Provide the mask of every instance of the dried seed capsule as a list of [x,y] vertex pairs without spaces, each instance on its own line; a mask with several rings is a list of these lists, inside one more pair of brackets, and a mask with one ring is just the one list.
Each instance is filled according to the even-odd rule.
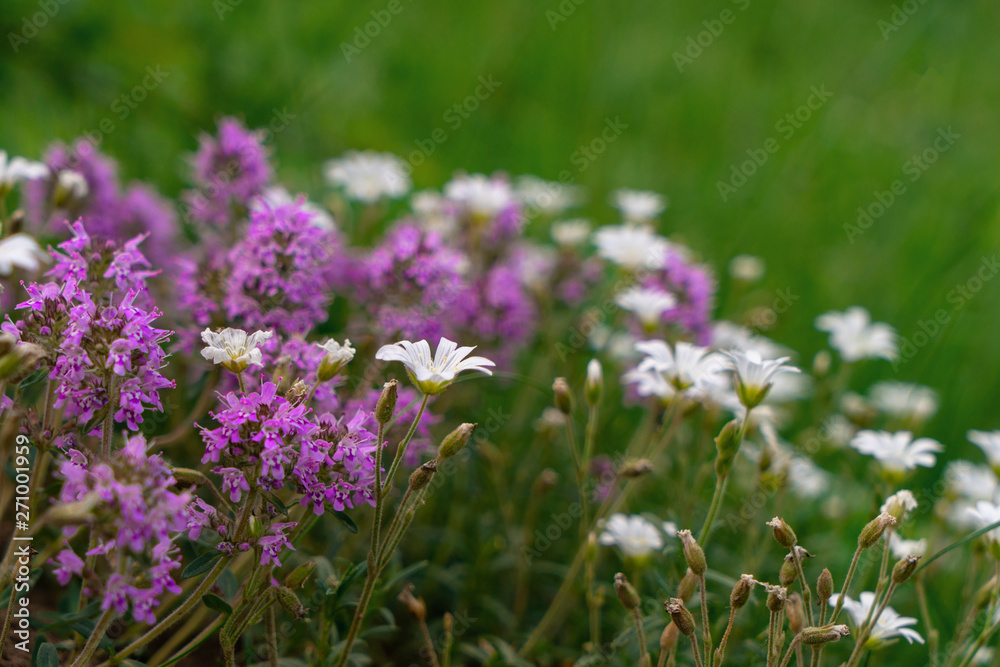
[[834,582],[829,569],[824,569],[818,578],[816,588],[818,596],[821,601],[828,601],[834,592]]
[[667,653],[673,649],[677,644],[679,633],[677,626],[673,622],[669,622],[661,634],[660,643],[661,651]]
[[897,562],[892,571],[892,582],[898,585],[903,583],[911,577],[916,569],[920,558],[919,556],[909,555]]
[[555,380],[552,386],[555,398],[555,405],[561,413],[568,416],[573,413],[573,398],[568,384],[564,378],[558,376]]
[[698,578],[689,567],[678,585],[678,597],[685,601],[690,599],[693,595],[698,584]]
[[672,598],[664,603],[665,609],[670,616],[673,623],[681,634],[687,637],[693,637],[696,629],[694,618],[690,611],[686,609],[682,600],[678,598]]
[[409,489],[415,492],[426,486],[430,482],[437,470],[437,466],[435,461],[432,460],[425,463],[411,474],[409,481]]
[[392,420],[395,410],[398,398],[398,382],[394,379],[385,383],[382,391],[376,405],[375,416],[379,424],[386,424]]
[[796,592],[788,596],[784,610],[789,622],[789,626],[793,633],[797,634],[806,628],[806,617],[802,599]]
[[730,598],[730,604],[733,609],[740,609],[747,603],[754,584],[753,576],[748,574],[743,574],[740,579],[735,585],[732,590]]
[[827,626],[805,628],[800,635],[800,643],[808,645],[819,645],[831,642],[836,642],[850,634],[848,626],[844,625],[825,625]]
[[638,608],[641,602],[637,592],[627,579],[623,573],[620,572],[615,575],[614,582],[614,587],[617,595],[623,606],[630,611]]
[[707,569],[707,564],[703,550],[697,543],[690,530],[682,530],[677,532],[677,536],[682,542],[684,555],[688,565],[692,572],[696,575],[702,575]]
[[788,587],[797,579],[797,568],[794,561],[791,559],[786,557],[783,562],[782,566],[779,573],[779,583],[783,586]]
[[859,546],[863,549],[869,548],[877,542],[883,535],[888,528],[895,525],[896,519],[889,514],[883,512],[864,527],[859,536],[858,541]]
[[792,529],[784,520],[779,517],[775,517],[765,524],[772,527],[775,540],[782,546],[789,549],[793,547],[797,542],[797,537]]
[[438,455],[438,459],[444,459],[452,457],[464,448],[476,427],[476,424],[468,423],[463,423],[446,436],[443,440],[439,448]]

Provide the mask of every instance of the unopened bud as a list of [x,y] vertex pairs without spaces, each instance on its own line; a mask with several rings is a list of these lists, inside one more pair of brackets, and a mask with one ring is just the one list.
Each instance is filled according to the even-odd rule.
[[707,569],[707,565],[704,553],[702,549],[697,543],[690,530],[682,530],[677,532],[677,537],[681,540],[685,558],[690,569],[696,575],[702,575]]
[[901,584],[908,580],[913,574],[917,567],[920,557],[913,555],[908,555],[896,563],[892,571],[892,582],[897,585]]
[[805,628],[801,633],[800,638],[800,643],[808,645],[820,645],[831,642],[837,642],[851,633],[847,625],[825,625],[827,626]]
[[376,405],[375,415],[378,422],[383,425],[389,423],[392,419],[394,415],[398,397],[398,382],[394,379],[385,383]]
[[555,380],[552,386],[554,394],[554,400],[556,408],[564,415],[568,416],[572,414],[573,410],[573,398],[568,384],[564,378],[558,376]]
[[181,484],[186,484],[194,486],[204,486],[209,484],[210,482],[204,474],[197,470],[184,468],[172,468],[172,474],[176,481]]
[[432,460],[425,463],[414,471],[410,476],[409,481],[409,489],[414,492],[424,488],[430,482],[437,470],[437,463]]
[[291,573],[288,574],[285,580],[285,586],[293,590],[301,587],[314,571],[316,567],[316,561],[309,561],[294,569]]
[[331,380],[348,363],[354,358],[356,350],[351,346],[350,340],[346,338],[343,345],[333,339],[330,339],[323,344],[317,345],[326,352],[317,369],[317,378],[319,382],[325,382]]
[[249,519],[247,526],[247,537],[257,539],[263,536],[264,532],[264,527],[262,522],[256,515],[252,515]]
[[791,585],[797,578],[797,568],[794,561],[791,559],[786,557],[784,560],[779,572],[779,581],[780,585],[787,587]]
[[830,570],[825,568],[818,577],[816,588],[818,597],[822,601],[828,601],[834,592],[834,582]]
[[682,600],[678,598],[672,598],[664,603],[665,610],[670,616],[673,623],[681,634],[687,637],[693,637],[695,633],[695,621],[693,616],[690,611],[686,609]]
[[680,634],[676,625],[673,622],[669,622],[661,634],[660,643],[661,652],[666,654],[673,650],[676,647],[679,635]]
[[585,385],[585,397],[588,404],[592,407],[597,405],[600,399],[603,387],[603,370],[600,362],[596,359],[592,359],[588,364]]
[[797,542],[797,537],[792,529],[784,520],[779,517],[775,517],[765,524],[773,528],[773,535],[777,543],[786,548],[791,549]]
[[308,609],[303,606],[294,592],[289,587],[278,587],[277,594],[277,598],[280,604],[297,620],[303,620],[308,614]]
[[422,598],[418,598],[412,595],[414,588],[413,584],[409,584],[403,588],[397,599],[404,604],[411,615],[417,620],[423,622],[426,618],[426,605]]
[[477,425],[472,423],[463,423],[456,428],[443,439],[438,451],[438,459],[447,459],[457,454],[466,444],[471,436]]
[[889,514],[883,512],[864,527],[859,536],[858,541],[859,546],[863,549],[871,548],[883,535],[888,528],[895,525],[896,519]]
[[725,478],[731,470],[740,444],[740,423],[736,420],[730,420],[722,429],[719,434],[715,439],[717,454],[715,462],[715,467],[716,473],[719,478]]
[[310,389],[302,380],[298,379],[284,391],[284,396],[286,400],[293,404],[296,404],[301,402],[308,396]]
[[614,587],[617,595],[623,606],[630,611],[638,608],[641,602],[637,592],[627,579],[623,573],[620,572],[615,575],[614,582]]
[[792,593],[788,598],[784,610],[789,622],[789,626],[793,633],[797,634],[803,630],[806,626],[806,618],[802,598],[796,593]]
[[678,597],[685,601],[691,599],[699,583],[699,579],[689,567],[678,585]]
[[767,608],[772,612],[777,613],[783,610],[787,597],[787,589],[776,587],[770,587],[766,603]]
[[647,459],[640,459],[632,461],[626,462],[621,468],[619,473],[622,478],[634,479],[649,473],[653,471],[653,464]]
[[752,575],[747,574],[743,574],[732,589],[730,600],[731,609],[739,609],[746,605],[749,599],[754,583]]

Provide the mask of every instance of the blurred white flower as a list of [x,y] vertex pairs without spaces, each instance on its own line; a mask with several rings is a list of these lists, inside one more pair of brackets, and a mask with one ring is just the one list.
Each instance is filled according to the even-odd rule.
[[658,289],[638,287],[631,287],[615,295],[615,303],[625,310],[635,313],[643,326],[648,331],[654,330],[660,322],[662,314],[676,306],[677,300],[672,294]]
[[927,540],[923,538],[916,540],[909,540],[901,538],[894,532],[888,532],[888,545],[893,556],[897,559],[902,559],[908,556],[922,557],[925,554],[927,546]]
[[949,493],[969,501],[986,500],[993,500],[999,491],[997,474],[987,466],[974,464],[963,459],[949,462],[945,470],[944,476]]
[[667,208],[667,199],[659,193],[626,189],[620,189],[613,192],[611,196],[612,205],[621,212],[627,222],[647,222],[654,219]]
[[645,356],[636,368],[639,372],[654,371],[659,373],[678,390],[684,390],[693,387],[700,387],[709,383],[718,382],[717,373],[724,368],[724,358],[705,347],[701,347],[686,341],[679,341],[672,347],[662,340],[637,341],[634,348]]
[[412,194],[410,201],[411,208],[424,228],[447,236],[454,233],[457,227],[457,221],[449,207],[447,201],[442,194],[433,190],[423,190]]
[[989,665],[993,660],[995,653],[995,649],[987,647],[982,647],[977,650],[972,659],[972,664],[977,665]]
[[325,179],[332,185],[343,187],[347,198],[369,204],[376,202],[384,197],[398,198],[406,194],[412,188],[412,182],[405,162],[395,154],[369,151],[347,151],[342,157],[328,161],[324,168]]
[[[967,513],[971,519],[975,521],[975,525],[979,528],[983,528],[999,521],[1000,521],[1000,505],[986,500],[976,502],[975,506],[967,509]],[[1000,543],[1000,527],[987,532],[983,537],[991,543]]]
[[990,464],[995,468],[1000,468],[1000,430],[988,431],[968,430],[967,435],[968,440],[976,445],[982,450]]
[[[915,641],[921,644],[925,643],[923,637],[910,627],[918,623],[916,618],[900,616],[893,608],[886,606],[872,629],[869,641],[876,644],[880,644],[894,637],[901,636],[911,644]],[[868,591],[860,593],[858,602],[849,597],[845,597],[843,608],[851,616],[856,629],[864,624],[876,600],[873,592]],[[834,594],[829,601],[831,605],[836,605],[840,594]]]
[[554,223],[551,228],[551,235],[554,241],[561,246],[568,247],[575,247],[583,245],[589,237],[591,229],[591,225],[587,220],[581,219],[572,219]]
[[612,225],[599,228],[593,235],[593,241],[597,248],[597,255],[631,271],[642,269],[660,269],[665,265],[667,252],[674,247],[668,240],[643,227],[627,225]]
[[56,183],[56,199],[60,201],[64,201],[68,198],[83,199],[89,194],[89,186],[84,176],[77,171],[69,170],[63,170],[58,173]]
[[824,496],[830,487],[830,476],[826,471],[819,467],[810,459],[800,456],[794,456],[789,462],[787,472],[787,479],[793,493],[801,498],[815,499]]
[[754,255],[744,254],[733,257],[730,261],[728,267],[730,275],[736,280],[744,282],[756,282],[764,275],[766,268],[766,263],[762,258]]
[[480,174],[458,174],[444,186],[444,196],[450,201],[461,204],[465,210],[477,217],[492,218],[515,202],[514,193],[509,183],[505,179],[497,177],[490,177]]
[[722,351],[729,361],[728,367],[735,371],[737,392],[743,405],[751,408],[757,406],[767,394],[776,376],[782,373],[800,373],[800,369],[786,364],[790,357],[783,357],[776,359],[763,359],[757,351]]
[[48,167],[43,163],[28,160],[22,157],[9,158],[6,150],[0,150],[0,196],[4,195],[18,183],[25,180],[33,180],[46,177],[49,173]]
[[207,328],[202,332],[201,337],[206,346],[201,352],[204,358],[222,366],[231,371],[237,373],[241,372],[251,365],[262,365],[262,353],[258,346],[263,342],[271,338],[273,334],[269,331],[258,331],[248,335],[246,331],[240,329],[226,328],[219,332],[214,332]]
[[614,513],[604,524],[603,531],[598,538],[601,544],[608,546],[618,546],[626,557],[635,558],[644,558],[663,547],[663,540],[655,525],[640,515],[627,516],[621,513]]
[[851,446],[861,453],[874,456],[887,471],[898,473],[914,469],[918,466],[933,467],[936,461],[935,453],[944,449],[940,443],[930,438],[913,439],[912,433],[903,430],[893,433],[884,431],[862,430],[851,440]]
[[842,312],[830,311],[816,318],[815,326],[818,330],[830,333],[830,345],[839,352],[845,361],[852,362],[867,358],[882,358],[891,361],[898,357],[897,336],[895,330],[886,323],[872,323],[868,311],[861,306],[853,306]]
[[903,489],[897,492],[887,498],[880,508],[880,513],[888,513],[900,521],[906,518],[913,510],[917,508],[918,503],[911,491]]
[[677,536],[678,528],[677,523],[670,521],[665,521],[662,525],[663,531],[667,536],[672,538]]
[[872,402],[879,411],[888,416],[899,419],[912,420],[921,422],[927,420],[935,414],[938,408],[938,395],[934,390],[928,387],[912,383],[889,381],[884,381],[876,384],[872,387],[869,393]]
[[399,361],[404,364],[407,372],[415,386],[424,394],[431,395],[439,394],[452,383],[458,374],[466,370],[472,370],[488,375],[493,375],[487,367],[495,366],[494,362],[482,357],[467,357],[476,347],[458,347],[456,343],[442,337],[439,342],[434,357],[431,356],[429,344],[425,339],[414,343],[405,340],[389,345],[382,346],[376,354],[376,359],[388,361]]
[[49,260],[48,256],[39,246],[35,238],[23,233],[17,233],[0,240],[0,276],[7,276],[16,268],[32,272],[38,271],[41,265]]
[[582,198],[582,188],[555,181],[547,181],[532,175],[526,175],[518,178],[515,185],[515,194],[527,208],[534,208],[546,215],[557,215],[579,204]]

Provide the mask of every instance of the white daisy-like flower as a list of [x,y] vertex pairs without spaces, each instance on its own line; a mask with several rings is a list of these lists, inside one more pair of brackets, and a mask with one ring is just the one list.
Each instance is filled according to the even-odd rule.
[[989,463],[995,468],[1000,470],[1000,430],[990,431],[968,430],[967,435],[968,440],[978,446],[985,454]]
[[519,178],[515,185],[515,193],[517,197],[526,207],[536,209],[545,215],[558,215],[580,203],[582,191],[580,187],[552,181],[547,181],[532,175],[526,175]]
[[722,357],[705,347],[698,346],[686,341],[679,341],[672,347],[662,340],[637,341],[635,349],[646,356],[635,369],[641,372],[654,371],[659,373],[678,390],[682,391],[692,387],[701,387],[709,383],[717,382],[716,374],[722,369],[724,361]]
[[893,433],[885,431],[862,430],[855,435],[850,444],[853,448],[862,453],[874,456],[887,471],[898,473],[914,469],[918,466],[933,467],[936,462],[935,452],[943,451],[944,447],[938,442],[930,438],[913,439],[912,433],[903,430]]
[[200,353],[205,359],[221,365],[232,372],[239,373],[251,365],[262,365],[262,353],[258,346],[263,342],[271,338],[273,334],[269,331],[258,331],[248,335],[246,331],[240,329],[226,328],[219,332],[215,332],[207,328],[202,332],[201,337],[206,346]]
[[[975,506],[967,509],[967,513],[970,519],[974,521],[978,528],[983,528],[1000,521],[1000,504],[984,500],[977,502]],[[994,544],[1000,543],[1000,527],[987,532],[984,536],[986,540]]]
[[880,412],[894,418],[913,420],[922,422],[933,416],[938,408],[938,395],[934,390],[928,387],[912,383],[889,381],[884,381],[876,384],[872,387],[869,393],[871,401]]
[[32,272],[37,271],[43,263],[47,262],[49,257],[40,247],[34,238],[24,233],[17,233],[0,240],[0,276],[10,275],[13,269],[17,268]]
[[830,485],[830,475],[808,458],[800,456],[795,456],[790,459],[786,477],[793,492],[801,498],[814,499],[825,495]]
[[342,157],[328,161],[324,168],[325,179],[332,185],[342,187],[348,199],[362,202],[368,204],[374,203],[385,197],[393,199],[403,196],[412,188],[412,182],[406,164],[402,159],[392,153],[369,151],[347,151]]
[[891,552],[896,559],[902,559],[908,556],[921,557],[926,553],[927,544],[927,540],[923,538],[916,540],[909,540],[901,538],[894,532],[888,532],[888,545]]
[[589,237],[591,229],[591,223],[584,219],[572,219],[559,222],[553,224],[550,231],[553,240],[562,247],[577,247],[583,245]]
[[351,344],[349,339],[345,339],[343,344],[331,338],[324,343],[316,345],[325,352],[325,356],[321,361],[317,370],[317,376],[320,381],[326,381],[334,377],[339,371],[355,357],[356,350]]
[[79,172],[72,170],[63,170],[58,173],[56,181],[56,198],[60,200],[64,200],[68,198],[83,199],[89,194],[89,186],[84,176]]
[[659,193],[648,191],[640,191],[628,189],[620,189],[613,192],[611,196],[612,205],[621,212],[626,221],[633,222],[647,222],[653,220],[667,208],[668,203],[666,198]]
[[766,269],[766,264],[763,258],[754,255],[744,254],[735,256],[731,259],[728,266],[729,274],[736,280],[749,283],[759,281],[763,276]]
[[627,516],[621,513],[614,513],[604,524],[603,531],[598,538],[600,543],[607,546],[618,546],[626,557],[635,558],[644,558],[657,551],[663,547],[663,540],[655,525],[640,515]]
[[880,508],[880,512],[889,514],[896,518],[898,522],[904,520],[913,510],[917,508],[918,503],[911,491],[903,489],[899,491],[887,498]]
[[722,352],[729,360],[728,367],[735,371],[735,385],[742,404],[746,407],[753,408],[760,404],[770,389],[776,376],[782,373],[801,373],[798,368],[785,364],[791,358],[785,357],[774,359],[765,359],[756,351],[743,351],[735,350]]
[[494,362],[479,356],[467,357],[476,347],[458,347],[456,343],[442,337],[432,358],[429,343],[425,339],[414,343],[405,340],[389,345],[382,346],[375,355],[377,359],[388,361],[399,361],[403,363],[411,380],[420,391],[427,395],[434,395],[443,392],[455,379],[458,374],[469,369],[488,375],[493,375],[487,367],[495,366]]
[[509,183],[502,178],[492,177],[481,174],[458,174],[444,186],[444,195],[446,199],[460,204],[475,217],[484,218],[492,218],[517,201]]
[[[293,197],[284,186],[278,185],[266,188],[251,204],[251,210],[258,210],[262,207],[259,203],[264,202],[273,207],[294,204],[298,201],[298,197]],[[323,207],[313,202],[307,201],[304,195],[299,195],[303,200],[300,208],[310,214],[309,225],[324,231],[336,231],[336,224],[331,214]]]
[[853,362],[868,358],[882,358],[893,362],[898,356],[897,334],[892,327],[884,323],[873,323],[867,310],[859,306],[853,306],[842,312],[830,311],[816,318],[815,326],[818,330],[830,333],[830,345],[838,351],[846,362]]
[[27,180],[33,180],[47,177],[49,173],[48,167],[43,163],[28,160],[22,157],[9,158],[6,151],[0,149],[0,195],[8,192],[19,182]]
[[668,250],[674,248],[669,241],[646,228],[632,225],[612,225],[599,228],[593,235],[593,241],[597,248],[597,255],[631,271],[643,269],[653,270],[662,268],[665,264]]
[[668,382],[663,374],[653,369],[640,370],[637,368],[626,371],[622,376],[622,383],[627,384],[635,384],[637,395],[641,397],[656,397],[668,401],[677,394],[677,390],[672,384]]
[[[915,641],[923,645],[924,641],[922,636],[910,627],[917,624],[917,618],[900,616],[893,608],[886,606],[872,629],[869,640],[875,647],[894,637],[901,636],[911,644]],[[847,595],[844,600],[843,608],[851,617],[856,628],[864,624],[876,600],[874,592],[867,591],[861,593],[857,602]],[[830,599],[830,604],[835,606],[840,594],[834,594]]]
[[969,501],[986,500],[993,500],[1000,489],[1000,483],[995,472],[985,465],[979,465],[963,460],[950,461],[945,470],[944,476],[949,493]]
[[655,330],[664,312],[669,310],[677,305],[677,300],[672,294],[658,289],[638,287],[631,287],[615,295],[615,303],[624,309],[636,314],[644,328],[650,331]]

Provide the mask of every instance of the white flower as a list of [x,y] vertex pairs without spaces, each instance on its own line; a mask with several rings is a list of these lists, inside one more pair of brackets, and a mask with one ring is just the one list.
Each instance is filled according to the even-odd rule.
[[[921,644],[925,643],[922,636],[910,627],[918,623],[916,618],[900,616],[895,610],[890,607],[886,606],[872,629],[869,641],[879,644],[896,636],[901,636],[911,644],[915,641]],[[844,599],[843,609],[851,616],[856,628],[864,624],[872,607],[875,603],[875,594],[869,591],[861,593],[857,602],[848,596]],[[840,594],[834,594],[830,599],[830,604],[835,606]]]
[[660,340],[638,341],[634,349],[647,356],[638,364],[636,371],[643,372],[654,371],[660,374],[678,390],[683,390],[693,387],[701,387],[716,380],[715,375],[721,369],[722,361],[719,355],[710,352],[707,348],[698,346],[686,341],[679,341],[672,347]]
[[[975,506],[967,509],[966,511],[970,519],[974,520],[978,528],[984,528],[987,526],[1000,521],[1000,504],[996,504],[985,500],[977,501]],[[993,543],[1000,543],[1000,527],[985,533],[984,538]]]
[[258,331],[248,335],[246,331],[240,329],[228,328],[216,333],[207,328],[202,332],[201,337],[206,346],[201,352],[202,356],[216,364],[220,364],[232,372],[239,373],[246,369],[249,365],[262,365],[262,352],[257,348],[261,343],[271,338],[273,334],[269,331]]
[[800,456],[791,457],[788,467],[787,479],[793,492],[801,498],[817,498],[823,496],[828,489],[830,484],[829,475],[826,471],[816,465],[811,459]]
[[391,153],[381,153],[374,151],[347,151],[341,158],[330,160],[325,165],[324,171],[326,180],[333,185],[343,187],[346,195],[350,199],[370,204],[376,202],[383,197],[398,198],[406,194],[412,186],[406,163],[399,157]]
[[747,282],[756,282],[764,275],[766,268],[766,264],[764,260],[758,256],[746,254],[742,254],[734,257],[729,262],[728,269],[731,276],[738,281]]
[[914,440],[910,432],[902,431],[892,433],[884,431],[862,430],[855,435],[850,444],[853,448],[862,453],[874,456],[886,470],[899,473],[914,469],[918,466],[933,467],[937,459],[933,453],[943,451],[943,446],[935,440],[928,438],[919,438]]
[[475,347],[458,347],[456,343],[442,337],[432,359],[428,342],[424,340],[414,343],[405,340],[389,345],[382,346],[375,355],[377,359],[388,361],[399,361],[403,363],[410,378],[420,391],[427,395],[439,394],[452,383],[458,374],[466,370],[473,370],[489,375],[493,374],[487,367],[495,366],[494,362],[482,357],[466,357]]
[[967,434],[969,441],[978,446],[985,454],[990,464],[996,468],[1000,468],[1000,431],[988,431],[969,430]]
[[745,352],[736,350],[722,352],[729,360],[728,367],[735,371],[737,392],[743,405],[750,408],[757,406],[764,398],[770,389],[776,376],[782,373],[799,373],[800,369],[786,364],[790,357],[767,360],[763,359],[759,353],[753,350]]
[[667,253],[673,246],[668,240],[643,227],[627,225],[600,227],[594,234],[593,241],[597,247],[599,256],[631,271],[642,269],[660,269],[665,265]]
[[666,400],[671,399],[677,392],[676,388],[666,380],[663,374],[653,369],[640,370],[637,368],[626,371],[622,376],[622,383],[636,385],[636,393],[641,397],[650,397],[654,396]]
[[830,345],[839,352],[845,361],[852,362],[867,358],[883,358],[893,362],[898,356],[897,336],[893,327],[883,323],[872,323],[868,311],[861,307],[855,306],[842,313],[833,311],[828,312],[818,317],[815,323],[817,329],[830,333]]
[[900,522],[912,511],[917,508],[918,503],[911,491],[903,489],[899,491],[887,498],[881,507],[880,512],[890,514]]
[[591,225],[587,220],[581,219],[572,219],[554,223],[551,228],[551,235],[554,241],[558,244],[565,247],[574,247],[582,245],[590,235]]
[[667,208],[667,201],[665,197],[658,193],[647,191],[639,191],[627,189],[619,189],[612,193],[612,205],[621,212],[626,221],[633,222],[646,222],[654,219]]
[[9,190],[20,181],[44,178],[49,175],[49,169],[45,164],[28,160],[22,157],[9,158],[6,151],[0,149],[0,195]]
[[638,287],[631,287],[615,295],[615,303],[627,311],[634,312],[644,327],[650,331],[655,329],[663,313],[677,305],[677,299],[669,293],[658,289]]
[[921,557],[925,554],[927,546],[927,540],[922,538],[918,540],[908,540],[901,538],[894,532],[888,532],[888,544],[891,552],[897,560],[910,556]]
[[0,240],[0,276],[10,275],[14,268],[18,268],[33,272],[37,271],[43,262],[48,262],[48,256],[39,246],[35,238],[23,233],[17,233]]
[[996,496],[998,490],[998,480],[996,474],[987,466],[974,464],[968,461],[958,460],[949,463],[945,470],[945,478],[949,492],[970,501],[985,500],[993,500]]
[[987,647],[982,647],[977,650],[972,659],[972,664],[979,665],[989,665],[992,661],[995,653],[995,649]]
[[514,194],[508,182],[500,178],[493,178],[480,174],[465,175],[460,173],[444,186],[444,195],[449,200],[460,204],[473,215],[482,218],[492,218],[515,202]]
[[663,532],[669,537],[677,537],[678,528],[677,523],[669,521],[665,521],[662,525]]
[[57,199],[63,200],[67,197],[71,197],[77,199],[84,199],[89,193],[89,186],[84,176],[77,171],[69,170],[63,170],[58,173],[56,186],[57,190]]
[[548,181],[531,175],[525,175],[518,179],[515,187],[516,195],[529,209],[533,208],[547,215],[557,215],[577,205],[581,198],[581,188],[559,182]]
[[869,393],[872,402],[878,410],[887,415],[899,419],[910,419],[922,422],[934,415],[938,407],[938,397],[936,392],[928,387],[911,383],[891,381],[882,381],[872,387]]
[[663,540],[655,525],[640,515],[627,516],[621,513],[614,513],[607,521],[604,526],[604,530],[599,536],[600,543],[607,546],[615,545],[619,547],[626,557],[637,558],[643,558],[662,548]]
[[318,347],[324,350],[326,354],[321,361],[317,370],[317,376],[320,381],[326,381],[334,377],[340,369],[354,358],[356,351],[354,347],[352,347],[349,339],[345,339],[343,344],[331,338],[322,344],[317,344]]

